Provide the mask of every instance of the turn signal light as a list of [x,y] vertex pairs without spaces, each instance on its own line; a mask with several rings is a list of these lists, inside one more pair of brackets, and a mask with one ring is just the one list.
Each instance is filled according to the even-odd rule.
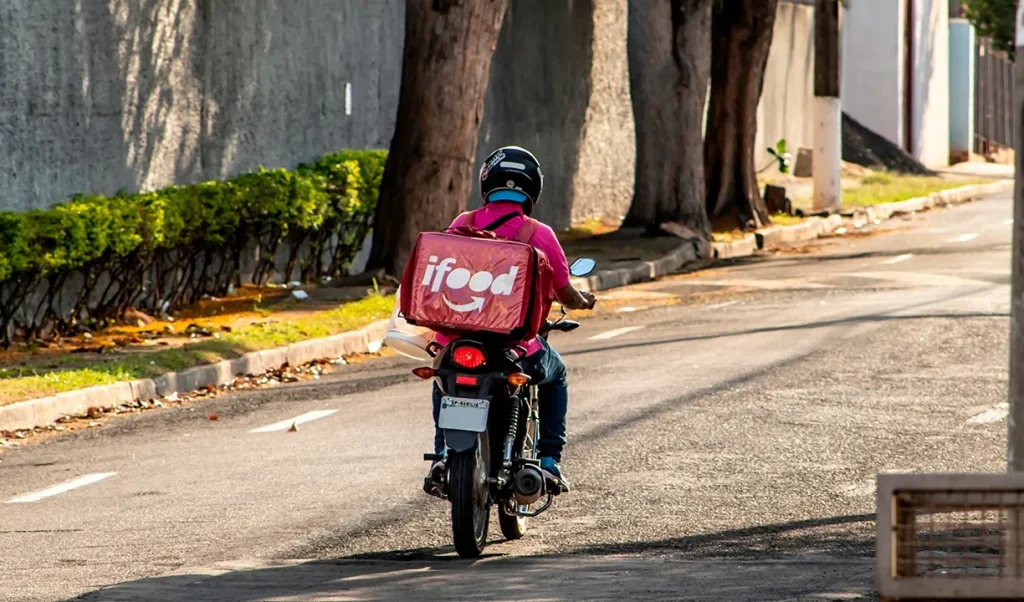
[[464,346],[454,349],[452,355],[452,360],[455,364],[464,368],[473,369],[482,366],[485,362],[485,357],[483,352],[479,348],[468,346]]
[[412,372],[418,377],[425,380],[433,378],[435,376],[435,372],[432,368],[428,367],[417,367]]
[[509,384],[516,386],[522,386],[526,385],[530,382],[530,378],[527,374],[521,373],[513,373],[508,376],[508,380]]

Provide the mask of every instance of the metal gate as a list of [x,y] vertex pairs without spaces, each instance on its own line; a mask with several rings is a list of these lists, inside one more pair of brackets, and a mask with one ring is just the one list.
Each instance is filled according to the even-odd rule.
[[1012,63],[1005,52],[995,50],[991,39],[978,37],[975,48],[975,129],[974,152],[983,155],[988,155],[1014,146],[1015,118],[1013,107],[1014,76]]

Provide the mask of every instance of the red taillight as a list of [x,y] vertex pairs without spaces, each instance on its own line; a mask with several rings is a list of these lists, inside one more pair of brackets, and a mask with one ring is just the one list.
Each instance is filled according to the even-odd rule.
[[465,346],[455,348],[452,354],[452,361],[457,365],[466,368],[473,369],[482,366],[485,362],[485,357],[482,351],[475,347]]
[[476,376],[464,375],[456,375],[456,384],[462,386],[476,386],[480,383]]

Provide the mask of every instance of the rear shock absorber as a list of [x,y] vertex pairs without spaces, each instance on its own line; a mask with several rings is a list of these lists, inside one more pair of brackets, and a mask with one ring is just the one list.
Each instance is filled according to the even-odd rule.
[[513,449],[518,433],[520,406],[520,401],[517,396],[512,396],[511,401],[511,409],[509,419],[508,431],[505,442],[503,461],[503,466],[506,470],[511,468]]

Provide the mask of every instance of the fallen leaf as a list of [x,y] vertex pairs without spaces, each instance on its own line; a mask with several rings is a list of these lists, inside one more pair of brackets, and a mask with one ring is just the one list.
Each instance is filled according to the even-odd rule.
[[209,420],[214,421],[220,420],[219,419],[218,415],[214,413],[210,413],[208,416]]
[[296,423],[293,423],[291,427],[288,430],[288,432],[298,432],[298,428]]

